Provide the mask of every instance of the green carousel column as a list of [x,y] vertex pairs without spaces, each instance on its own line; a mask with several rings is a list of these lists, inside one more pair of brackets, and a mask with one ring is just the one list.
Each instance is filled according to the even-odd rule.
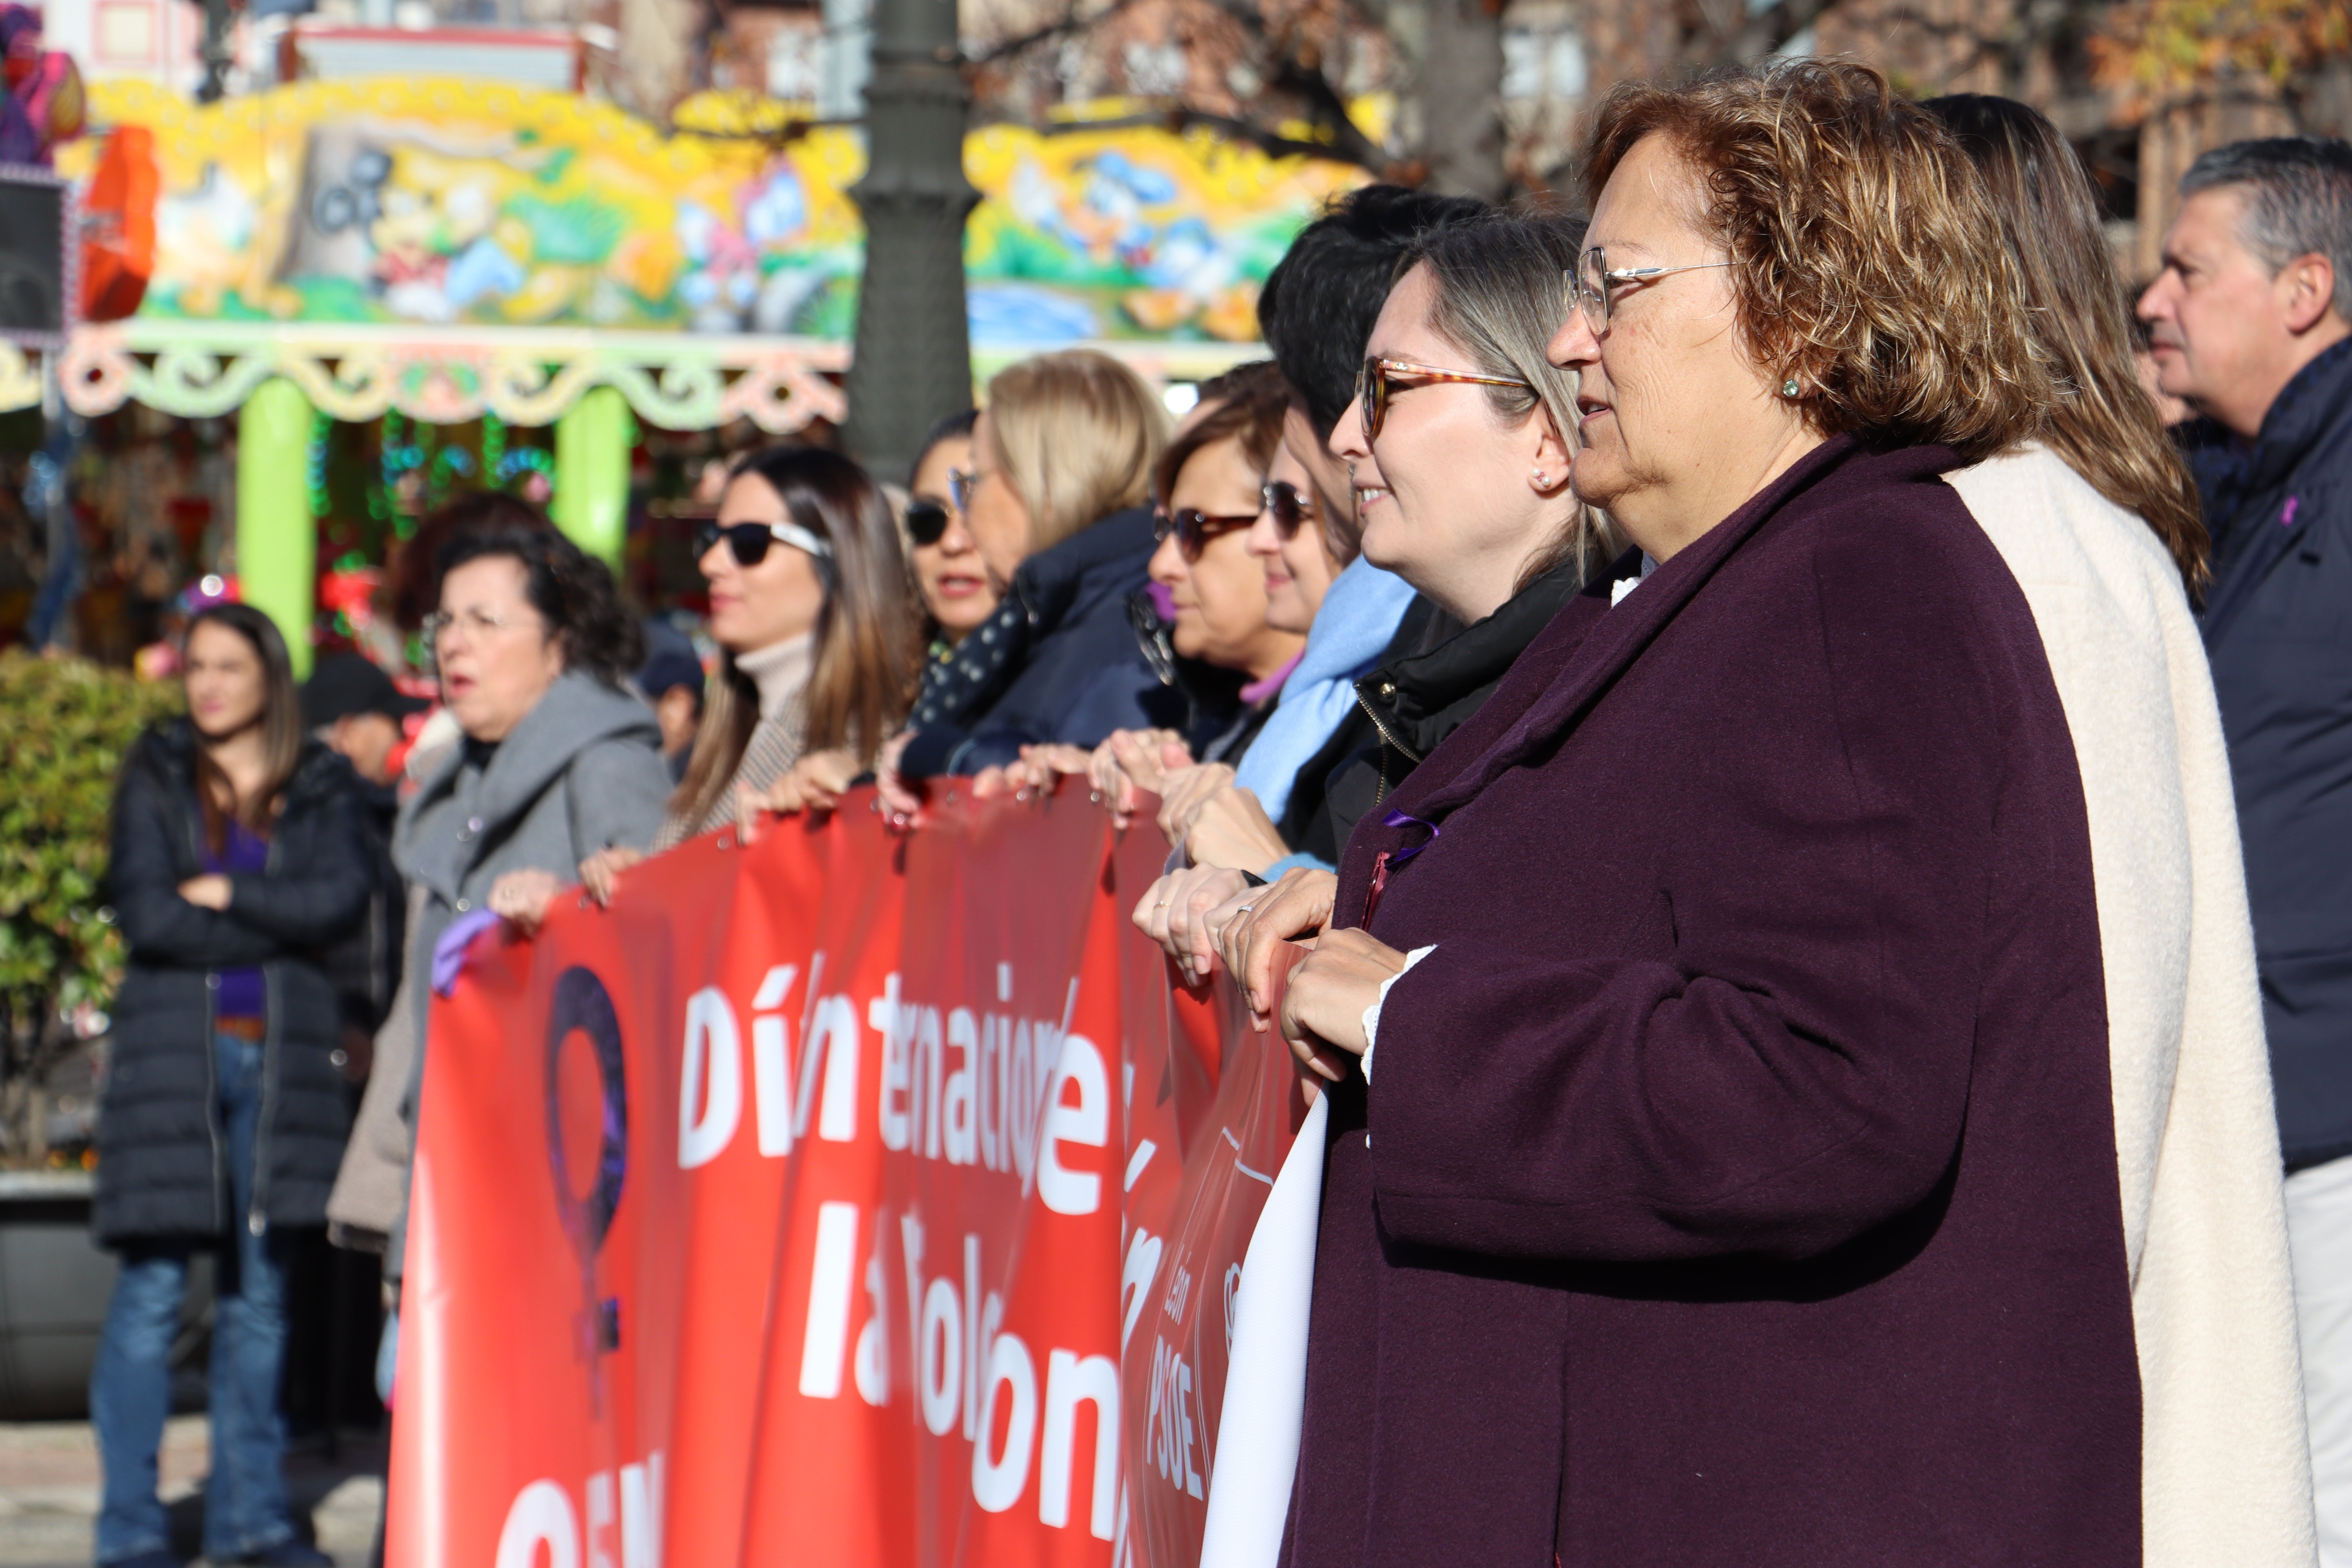
[[237,571],[242,600],[268,615],[284,634],[297,679],[307,679],[312,664],[311,631],[315,614],[316,525],[310,510],[307,468],[313,412],[300,390],[290,381],[276,377],[257,388],[244,405],[239,416],[236,533]]
[[635,439],[631,413],[620,391],[602,385],[586,392],[557,422],[555,429],[555,491],[551,510],[558,529],[587,552],[619,573],[625,533],[631,453]]

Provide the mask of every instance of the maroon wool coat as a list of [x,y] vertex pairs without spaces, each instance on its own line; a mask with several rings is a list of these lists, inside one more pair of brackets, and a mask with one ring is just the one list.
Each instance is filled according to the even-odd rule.
[[1823,447],[1611,609],[1604,582],[1560,613],[1490,700],[1387,804],[1441,830],[1365,818],[1345,852],[1338,898],[1342,924],[1363,908],[1375,855],[1430,846],[1392,871],[1370,930],[1400,951],[1439,944],[1387,997],[1370,1088],[1335,1093],[1312,1310],[1305,1423],[1284,1561],[1299,1568],[1463,1563],[1611,1568],[1928,1568],[1986,1563],[2126,1568],[2141,1561],[2139,1396],[2114,1144],[2103,986],[2084,806],[2069,733],[2026,601],[1940,473],[1957,460],[1941,447],[1869,454],[1843,437]]

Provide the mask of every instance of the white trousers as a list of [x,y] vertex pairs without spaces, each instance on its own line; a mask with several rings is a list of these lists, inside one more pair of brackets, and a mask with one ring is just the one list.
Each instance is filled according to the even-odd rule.
[[2352,1568],[2352,1156],[2297,1172],[2285,1180],[2284,1192],[2307,1412],[2322,1568]]

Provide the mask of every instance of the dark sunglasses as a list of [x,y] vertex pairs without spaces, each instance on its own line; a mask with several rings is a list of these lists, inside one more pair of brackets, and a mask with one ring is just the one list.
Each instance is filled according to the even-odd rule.
[[698,525],[695,533],[697,558],[707,554],[723,537],[737,565],[746,568],[756,567],[766,558],[772,543],[781,541],[823,561],[830,559],[834,552],[830,543],[807,529],[787,521],[771,523],[745,522],[724,526],[707,521]]
[[1532,389],[1525,380],[1444,369],[1369,355],[1360,372],[1357,385],[1367,442],[1377,438],[1384,424],[1386,412],[1395,391],[1438,384],[1462,384]]
[[917,546],[934,546],[944,536],[950,521],[950,512],[946,505],[935,500],[918,498],[909,502],[905,511],[905,524],[910,540]]
[[1238,515],[1211,515],[1193,508],[1183,508],[1171,514],[1161,510],[1155,517],[1155,541],[1164,542],[1173,535],[1187,561],[1197,560],[1210,540],[1234,531],[1248,527],[1255,522],[1256,514]]
[[1287,541],[1295,537],[1299,528],[1317,517],[1316,505],[1311,496],[1286,481],[1269,481],[1261,486],[1262,510],[1271,514],[1283,539]]

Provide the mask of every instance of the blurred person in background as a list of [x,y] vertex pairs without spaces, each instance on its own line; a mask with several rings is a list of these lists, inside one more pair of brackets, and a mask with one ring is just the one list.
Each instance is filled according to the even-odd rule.
[[1146,385],[1119,363],[1093,351],[1067,351],[1025,361],[997,374],[973,431],[971,467],[961,486],[960,512],[989,579],[1004,595],[993,613],[958,644],[954,659],[934,668],[915,702],[908,728],[885,750],[880,782],[894,810],[908,813],[920,803],[908,784],[1014,763],[1024,746],[1056,743],[1093,747],[1116,728],[1147,728],[1166,715],[1158,680],[1133,635],[1127,599],[1143,584],[1156,541],[1148,504],[1151,470],[1168,437],[1168,415]]
[[157,1453],[171,1397],[169,1360],[192,1251],[219,1252],[209,1383],[213,1457],[205,1508],[205,1553],[212,1562],[331,1565],[299,1532],[281,1472],[286,1430],[279,1406],[289,1230],[319,1226],[350,1121],[346,1086],[332,1059],[341,1046],[344,1010],[317,953],[359,923],[372,886],[367,844],[349,766],[305,730],[288,652],[276,625],[250,606],[220,604],[191,621],[183,675],[190,712],[144,732],[125,761],[116,798],[107,893],[129,945],[129,963],[113,1014],[113,1054],[99,1115],[95,1233],[122,1258],[91,1381],[91,1410],[105,1475],[95,1554],[100,1564],[176,1565],[157,1488]]
[[400,979],[405,921],[405,886],[391,858],[391,842],[399,807],[393,758],[404,735],[405,722],[432,706],[425,700],[403,694],[384,671],[356,653],[321,656],[299,692],[303,727],[350,763],[373,882],[360,923],[346,938],[322,951],[344,1008],[340,1065],[353,1082],[364,1082],[372,1067],[374,1035],[390,1013]]
[[[780,446],[740,460],[714,521],[702,531],[700,567],[709,584],[710,635],[722,649],[691,762],[654,843],[657,849],[732,823],[749,838],[774,785],[797,773],[794,787],[845,789],[902,720],[919,674],[918,621],[896,521],[879,485],[850,458],[816,447]],[[624,847],[593,857],[581,868],[584,882],[598,899],[610,899],[613,875],[643,856]]]
[[2206,533],[2192,481],[2134,366],[2135,335],[2089,174],[2060,131],[2037,110],[2007,99],[1959,94],[1926,102],[1984,176],[2023,279],[2033,333],[2066,387],[2036,442],[1947,476],[2025,591],[2066,713],[2087,808],[2105,981],[2118,1172],[2142,1380],[2143,1528],[2147,1568],[2308,1563],[2312,1512],[2276,1134],[2226,747],[2189,597],[2206,580]]
[[2352,640],[2345,634],[2352,564],[2352,146],[2336,139],[2283,138],[2232,143],[2200,155],[2180,179],[2181,206],[2163,242],[2164,268],[2139,302],[2163,391],[2184,399],[2200,416],[2179,431],[2201,494],[2214,556],[2201,626],[2229,746],[2273,1075],[2323,1564],[2352,1566]]
[[[1332,434],[1355,483],[1364,558],[1426,595],[1436,608],[1428,650],[1384,664],[1351,682],[1351,691],[1372,739],[1327,777],[1321,815],[1295,843],[1283,836],[1252,794],[1221,788],[1198,804],[1172,792],[1161,821],[1193,862],[1147,890],[1133,917],[1194,978],[1211,967],[1216,926],[1274,871],[1328,890],[1332,872],[1283,858],[1299,850],[1330,865],[1356,825],[1438,744],[1480,709],[1521,653],[1612,552],[1612,541],[1568,483],[1577,443],[1576,375],[1549,363],[1545,348],[1570,308],[1561,279],[1575,265],[1583,231],[1580,219],[1499,214],[1442,226],[1415,246],[1373,333],[1419,347],[1364,361],[1359,397]],[[1382,442],[1392,416],[1416,438]]]
[[705,673],[690,640],[665,620],[654,616],[643,624],[647,656],[632,679],[637,692],[652,706],[660,732],[662,754],[674,782],[683,778],[704,710]]
[[609,571],[553,531],[534,527],[465,531],[443,546],[438,608],[426,626],[446,705],[465,739],[405,805],[394,837],[394,861],[411,884],[412,914],[396,1014],[379,1037],[379,1065],[368,1100],[373,1103],[395,1050],[387,1036],[404,1024],[396,1049],[405,1068],[396,1099],[403,1131],[389,1170],[380,1142],[355,1138],[338,1184],[339,1209],[350,1186],[392,1194],[394,1214],[385,1248],[386,1276],[396,1282],[403,1269],[406,1205],[435,959],[457,956],[472,934],[501,916],[523,931],[535,930],[558,886],[572,880],[582,861],[603,848],[651,843],[670,789],[653,712],[622,684],[643,659],[642,628],[619,605]]

